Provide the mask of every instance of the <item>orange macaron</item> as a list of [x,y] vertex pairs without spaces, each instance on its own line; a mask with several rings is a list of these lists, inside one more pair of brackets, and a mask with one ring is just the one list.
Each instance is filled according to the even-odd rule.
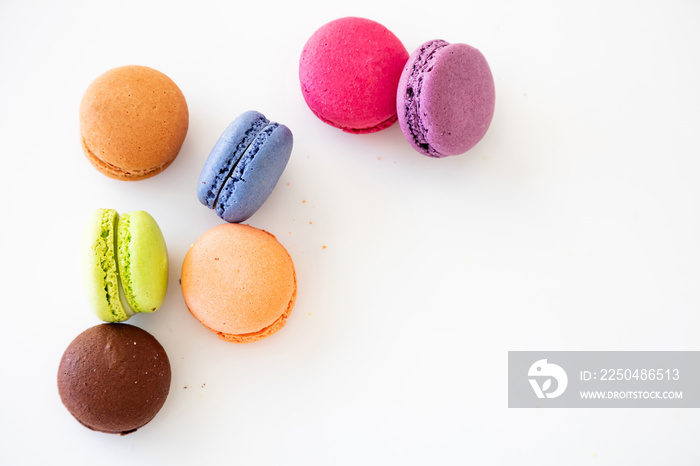
[[186,101],[178,86],[166,75],[156,70],[143,66],[130,65],[112,69],[101,75],[90,84],[83,96],[80,106],[80,130],[83,150],[87,158],[98,171],[114,179],[135,181],[152,177],[167,168],[177,156],[187,133],[189,117]]
[[186,254],[181,270],[181,286],[186,305],[192,315],[220,338],[229,342],[244,343],[256,341],[271,335],[284,326],[296,299],[297,289],[295,269],[290,255],[274,236],[262,230],[244,224],[222,224],[207,231],[195,241]]

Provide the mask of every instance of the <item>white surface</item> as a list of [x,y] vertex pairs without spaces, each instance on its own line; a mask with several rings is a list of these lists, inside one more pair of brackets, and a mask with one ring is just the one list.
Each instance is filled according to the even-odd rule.
[[[699,410],[516,410],[507,408],[507,350],[699,350],[700,202],[698,131],[700,127],[700,2],[451,2],[434,0],[427,11],[421,2],[93,2],[3,1],[0,5],[0,156],[2,275],[0,297],[1,400],[0,464],[150,464],[349,465],[366,464],[697,465]],[[468,43],[484,52],[496,77],[496,115],[484,140],[467,155],[438,161],[422,157],[404,141],[397,125],[373,135],[349,135],[319,122],[306,107],[298,85],[297,61],[305,40],[326,21],[349,15],[369,17],[388,26],[411,51],[431,38]],[[170,287],[164,306],[154,315],[137,316],[129,322],[153,333],[167,349],[174,370],[171,393],[161,412],[148,426],[126,437],[94,433],[80,426],[63,407],[56,391],[56,369],[63,350],[77,334],[98,322],[85,304],[77,256],[84,218],[97,207],[149,211],[164,231],[170,254]],[[194,188],[201,166],[220,133],[235,115],[253,108],[292,128],[296,142],[290,163],[271,198],[248,222],[275,234],[294,258],[298,274],[299,298],[286,328],[267,340],[243,346],[218,341],[187,313],[178,284],[180,265],[190,243],[221,220],[197,202]],[[125,64],[145,64],[168,74],[186,94],[191,123],[182,151],[171,167],[151,180],[129,183],[104,178],[85,159],[79,146],[77,109],[84,88],[103,71]]]

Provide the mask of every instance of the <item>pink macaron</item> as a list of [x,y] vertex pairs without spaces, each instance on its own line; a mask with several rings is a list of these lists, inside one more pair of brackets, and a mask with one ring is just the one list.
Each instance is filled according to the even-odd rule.
[[408,142],[420,153],[436,158],[462,154],[475,146],[484,136],[492,120],[495,104],[495,89],[493,77],[486,59],[476,48],[460,43],[451,44],[442,40],[434,40],[425,43],[411,55],[402,72],[397,93],[397,108],[399,124]]
[[318,118],[330,125],[352,133],[372,133],[388,127],[397,121],[396,106],[396,90],[409,53],[399,39],[383,25],[367,19],[355,17],[346,17],[326,23],[312,35],[304,47],[300,58],[299,75],[303,96],[309,107]]

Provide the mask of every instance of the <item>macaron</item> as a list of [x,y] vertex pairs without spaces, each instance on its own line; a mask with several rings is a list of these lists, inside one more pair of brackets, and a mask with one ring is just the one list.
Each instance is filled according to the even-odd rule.
[[[168,278],[168,258],[166,245],[161,231],[154,218],[144,211],[135,211],[120,215],[113,209],[98,209],[90,215],[86,223],[81,260],[82,264],[84,281],[88,302],[99,318],[107,322],[119,322],[127,320],[135,313],[152,313],[160,307],[166,295]],[[126,303],[122,302],[122,295]]]
[[409,55],[401,41],[384,26],[372,20],[355,17],[346,17],[329,22],[317,30],[309,39],[302,50],[299,67],[299,76],[303,96],[311,111],[325,123],[351,133],[371,133],[387,128],[397,121],[396,104],[396,91],[401,73]]
[[222,224],[209,230],[199,237],[189,249],[183,262],[181,274],[182,293],[188,310],[204,326],[223,340],[238,343],[254,342],[274,334],[285,325],[295,302],[297,289],[295,269],[290,255],[274,236],[262,230],[244,224]]
[[78,421],[89,429],[101,432],[127,434],[141,428],[153,419],[165,403],[171,385],[171,366],[164,348],[151,334],[137,327],[126,324],[100,324],[84,331],[70,343],[60,360],[57,379],[58,391],[63,404]]
[[397,108],[399,124],[404,135],[413,148],[424,155],[432,157],[442,157],[462,154],[476,145],[484,136],[492,120],[495,104],[495,87],[491,71],[485,57],[476,48],[460,43],[451,44],[442,40],[434,40],[425,43],[412,53],[402,72],[397,93]]
[[177,156],[187,133],[189,117],[186,101],[178,86],[166,75],[152,68],[131,65],[109,70],[92,82],[84,93],[80,106],[80,130],[83,150],[87,158],[97,170],[109,177],[120,180],[140,180],[154,176],[169,166]]
[[197,189],[197,195],[200,202],[216,212],[218,216],[228,222],[237,223],[246,220],[259,209],[272,192],[287,164],[291,154],[293,143],[292,133],[286,126],[269,120],[261,113],[254,111],[248,111],[237,117],[225,130],[216,143],[208,157],[201,172]]

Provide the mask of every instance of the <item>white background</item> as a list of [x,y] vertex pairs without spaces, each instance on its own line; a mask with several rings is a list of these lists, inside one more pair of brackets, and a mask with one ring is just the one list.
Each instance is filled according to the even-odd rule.
[[[613,465],[698,464],[698,409],[507,409],[507,351],[512,350],[698,350],[700,339],[700,149],[700,4],[696,1],[636,2],[474,1],[234,2],[48,2],[3,0],[0,4],[0,194],[1,212],[0,347],[3,357],[0,379],[0,464],[151,464],[342,465],[374,464]],[[497,101],[493,123],[485,138],[468,154],[437,161],[413,152],[396,125],[372,135],[349,135],[320,122],[304,104],[297,77],[299,55],[307,38],[325,22],[348,15],[369,17],[392,29],[410,51],[432,38],[471,44],[484,52],[495,77]],[[129,320],[155,335],[170,356],[173,372],[170,396],[153,422],[126,437],[92,432],[78,424],[62,406],[56,388],[57,363],[70,340],[97,322],[84,299],[78,254],[84,220],[97,207],[149,211],[162,227],[170,254],[169,292],[161,310]],[[287,326],[273,337],[247,346],[219,341],[188,314],[178,284],[182,260],[191,242],[222,220],[197,202],[195,187],[202,164],[220,133],[235,116],[251,108],[289,126],[296,137],[292,158],[273,194],[248,223],[274,233],[295,259],[299,296]],[[166,171],[147,181],[119,182],[101,175],[82,156],[78,133],[78,105],[86,86],[105,70],[127,64],[147,65],[168,74],[187,96],[190,128],[178,158]]]

